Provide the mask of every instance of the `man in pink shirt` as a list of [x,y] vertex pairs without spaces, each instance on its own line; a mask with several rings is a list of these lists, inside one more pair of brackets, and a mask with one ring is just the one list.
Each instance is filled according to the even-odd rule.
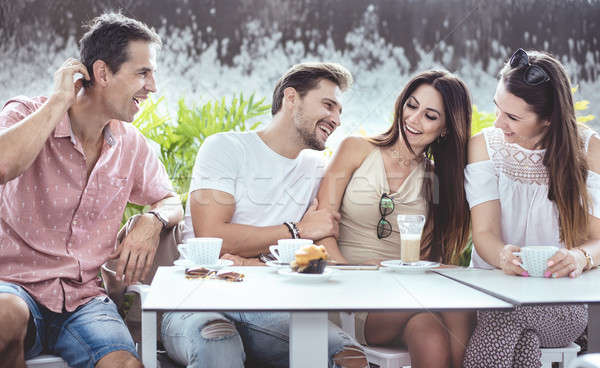
[[[55,74],[54,89],[49,97],[28,98],[21,96],[9,100],[0,114],[0,306],[0,367],[25,367],[25,360],[44,352],[60,355],[72,367],[141,367],[131,338],[113,303],[106,295],[98,275],[101,265],[110,258],[118,260],[117,276],[127,284],[134,284],[150,270],[161,230],[179,223],[183,213],[180,201],[174,192],[165,170],[140,132],[130,124],[148,94],[155,91],[156,53],[161,44],[159,36],[144,24],[119,14],[105,14],[94,19],[80,42],[80,60],[68,59]],[[114,244],[127,201],[151,207],[115,251]],[[77,72],[83,76],[74,82]]]

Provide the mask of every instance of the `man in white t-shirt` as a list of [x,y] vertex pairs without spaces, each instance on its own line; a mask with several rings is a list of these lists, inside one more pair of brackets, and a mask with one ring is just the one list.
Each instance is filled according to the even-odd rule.
[[[315,240],[330,236],[338,237],[340,214],[330,210],[317,210],[316,194],[326,166],[323,152],[327,139],[339,125],[342,108],[342,92],[349,88],[353,80],[351,74],[341,65],[333,63],[306,63],[293,66],[278,80],[273,94],[272,123],[260,131],[219,133],[207,138],[198,153],[193,173],[185,221],[185,238],[198,237],[218,237],[223,239],[222,253],[224,258],[232,259],[239,265],[258,264],[258,255],[269,252],[269,246],[284,238],[301,237]],[[173,360],[188,367],[244,367],[244,365],[287,367],[289,363],[289,313],[259,313],[173,312],[164,315],[161,334],[167,353]],[[329,354],[331,367],[363,367],[368,364],[359,344],[335,325],[329,324]]]

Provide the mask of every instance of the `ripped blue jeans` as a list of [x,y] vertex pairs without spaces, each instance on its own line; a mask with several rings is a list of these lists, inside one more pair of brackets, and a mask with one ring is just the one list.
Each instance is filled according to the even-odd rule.
[[138,357],[134,342],[115,305],[107,296],[99,296],[78,307],[75,311],[71,312],[56,313],[49,310],[35,300],[22,288],[16,284],[0,282],[0,293],[10,293],[21,297],[27,304],[36,327],[35,343],[25,354],[25,359],[30,359],[44,352],[61,356],[72,368],[93,368],[100,359],[109,353],[121,350],[127,351]]
[[[170,312],[163,315],[161,333],[162,341],[169,357],[178,363],[189,368],[205,367],[218,368],[243,368],[245,360],[259,366],[289,367],[289,313],[283,312]],[[346,347],[355,347],[362,350],[358,342],[334,324],[329,321],[328,351],[330,359],[329,367],[337,367],[333,361],[333,357],[342,351]],[[220,337],[207,339],[203,337],[202,331],[205,326],[214,321],[224,321],[234,323],[235,329],[230,333],[224,334]]]

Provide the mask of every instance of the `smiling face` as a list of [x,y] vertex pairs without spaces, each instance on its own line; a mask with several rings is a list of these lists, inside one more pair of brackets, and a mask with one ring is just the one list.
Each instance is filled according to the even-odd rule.
[[326,79],[319,81],[317,87],[307,92],[304,96],[300,98],[300,103],[295,109],[293,116],[293,128],[298,141],[303,147],[318,150],[324,150],[326,142],[328,138],[340,124],[340,116],[342,112],[342,97],[340,88],[334,83]]
[[543,148],[545,147],[535,147],[542,139],[547,130],[550,121],[540,121],[538,116],[524,100],[507,91],[502,80],[498,84],[494,100],[496,107],[495,112],[497,117],[494,123],[494,127],[501,129],[507,142],[517,144],[526,149]]
[[403,108],[404,128],[402,133],[407,139],[413,149],[417,154],[423,151],[425,147],[433,142],[438,136],[446,134],[445,128],[446,122],[444,104],[442,96],[432,85],[426,84],[422,84],[411,94],[404,104]]
[[142,41],[131,41],[127,49],[128,55],[128,60],[122,64],[118,72],[114,74],[109,71],[107,73],[106,106],[111,119],[116,119],[127,122],[132,122],[136,114],[140,109],[140,105],[144,100],[148,98],[149,93],[158,91],[154,75],[156,68],[156,49],[153,43]]

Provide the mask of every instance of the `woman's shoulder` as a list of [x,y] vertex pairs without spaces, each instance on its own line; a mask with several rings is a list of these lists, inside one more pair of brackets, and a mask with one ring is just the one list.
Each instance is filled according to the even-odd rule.
[[335,157],[339,160],[343,160],[343,162],[351,167],[356,168],[360,166],[365,159],[377,146],[369,141],[366,137],[360,136],[349,136],[342,141],[335,153]]
[[490,158],[487,149],[486,140],[484,134],[481,132],[470,138],[468,145],[468,164],[472,163],[489,160]]
[[588,145],[587,155],[588,165],[590,170],[596,173],[600,174],[600,136],[597,134],[595,134],[590,137]]
[[355,156],[363,156],[365,157],[377,147],[375,144],[370,142],[366,137],[360,136],[349,136],[344,139],[340,144],[339,151],[343,151],[345,154]]

